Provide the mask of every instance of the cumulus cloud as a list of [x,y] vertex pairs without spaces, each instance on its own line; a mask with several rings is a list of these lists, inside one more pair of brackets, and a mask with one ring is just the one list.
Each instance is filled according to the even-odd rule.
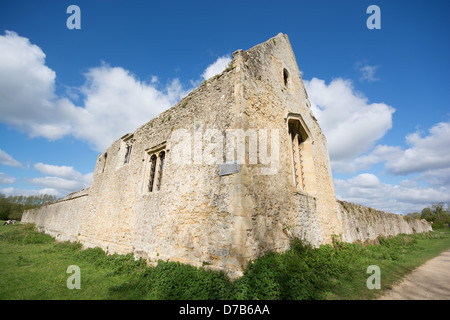
[[353,159],[371,149],[378,140],[383,137],[392,126],[392,114],[396,111],[392,107],[383,103],[369,103],[368,99],[363,95],[354,90],[352,82],[341,78],[335,79],[327,85],[324,80],[313,78],[312,80],[304,81],[311,104],[312,111],[318,120],[327,138],[329,151],[333,169],[339,171],[346,171],[349,160]]
[[406,136],[407,147],[378,145],[368,154],[358,157],[348,162],[347,168],[350,173],[369,169],[375,164],[384,164],[385,174],[399,176],[413,176],[402,180],[395,185],[383,183],[374,174],[363,173],[347,180],[335,179],[336,195],[342,199],[393,212],[404,213],[419,211],[425,207],[438,202],[450,202],[450,195],[448,191],[450,187],[450,153],[448,147],[450,143],[450,123],[439,123],[430,128],[427,135],[417,132]]
[[14,158],[4,151],[0,149],[0,164],[2,164],[8,166],[15,167],[17,168],[22,166],[20,162],[14,159]]
[[0,52],[2,52],[2,59],[0,59],[0,117],[4,123],[12,125],[16,128],[33,136],[43,136],[50,139],[56,138],[68,133],[70,128],[66,123],[61,121],[59,104],[64,102],[58,100],[54,93],[55,72],[45,65],[45,54],[38,46],[31,44],[29,40],[10,31],[6,31],[5,35],[0,37]]
[[77,180],[89,182],[91,178],[91,174],[84,175],[74,169],[73,167],[69,166],[60,166],[52,165],[41,163],[35,163],[34,168],[43,173],[46,174],[59,177],[73,180]]
[[28,180],[31,184],[35,185],[43,189],[49,190],[53,190],[51,194],[57,194],[58,196],[62,196],[72,192],[80,190],[89,186],[92,179],[92,173],[82,174],[70,166],[59,166],[40,163],[36,163],[34,166],[35,169],[49,176],[33,178]]
[[[334,179],[336,194],[338,198],[383,210],[400,213],[406,213],[419,210],[434,203],[450,201],[448,190],[450,184],[450,122],[441,122],[430,128],[426,133],[418,132],[406,135],[406,147],[393,145],[376,144],[392,126],[392,117],[395,109],[383,103],[372,103],[362,94],[355,91],[351,81],[338,78],[327,84],[322,80],[314,78],[305,83],[312,106],[313,113],[317,118],[327,138],[333,173],[352,173],[358,175],[346,180]],[[382,182],[375,174],[366,172],[380,163],[384,168],[384,174],[406,177],[395,184]]]
[[431,204],[441,202],[446,202],[450,201],[450,196],[446,187],[437,187],[421,186],[417,181],[409,180],[405,180],[395,185],[381,182],[376,175],[369,173],[363,173],[347,180],[339,179],[335,179],[334,182],[337,198],[386,211],[404,214],[411,212],[418,211]]
[[42,177],[38,178],[33,178],[29,180],[30,183],[39,187],[49,189],[56,190],[59,194],[64,195],[76,191],[80,190],[86,187],[86,185],[79,181],[71,180],[58,177]]
[[395,161],[395,159],[402,156],[403,152],[402,147],[394,146],[381,145],[377,145],[367,153],[352,159],[349,159],[344,161],[334,162],[334,168],[336,172],[343,173],[351,173],[353,174],[359,171],[371,169],[374,165],[388,161]]
[[137,128],[177,102],[189,92],[182,87],[178,79],[173,80],[163,91],[157,90],[153,83],[146,83],[141,81],[127,70],[119,67],[113,67],[103,64],[102,66],[91,69],[85,74],[87,81],[81,90],[85,97],[84,106],[72,115],[73,123],[72,133],[75,137],[89,142],[97,150],[101,151],[108,147],[117,138],[129,132],[133,132]]
[[0,173],[0,185],[3,184],[9,184],[14,183],[16,179],[13,177],[11,177],[1,172]]
[[418,132],[410,134],[405,138],[409,148],[403,150],[399,156],[391,157],[386,163],[386,168],[391,172],[395,174],[405,174],[419,172],[424,172],[433,169],[437,169],[450,168],[450,122],[442,122],[435,125],[428,131],[428,135],[424,136]]
[[438,187],[446,187],[448,191],[450,188],[450,164],[447,168],[439,169],[431,169],[426,171],[418,176],[418,179],[425,181],[428,185]]
[[[68,135],[87,142],[94,150],[102,152],[115,140],[138,127],[173,105],[190,92],[194,87],[185,88],[177,78],[162,86],[157,76],[152,75],[150,82],[145,82],[124,68],[111,66],[103,62],[99,66],[88,69],[85,75],[85,83],[79,88],[66,88],[66,97],[55,93],[56,73],[45,64],[46,54],[28,39],[10,31],[6,31],[4,35],[0,35],[0,51],[2,55],[0,62],[0,121],[9,125],[33,137],[44,137],[51,140],[58,139]],[[40,188],[39,190],[23,190],[12,187],[0,189],[1,193],[31,195],[44,193],[61,196],[88,186],[93,174],[83,175],[72,167],[36,163],[34,168],[47,176],[28,179],[30,183]],[[207,67],[201,77],[206,79],[223,71],[232,58],[223,56]],[[0,163],[20,168],[21,164],[5,152],[0,149]],[[3,175],[0,181],[10,183],[14,178]],[[78,106],[72,101],[78,101]]]
[[[428,130],[428,135],[424,136],[419,132],[408,134],[405,139],[408,148],[403,148],[399,146],[377,145],[371,151],[348,162],[346,167],[347,171],[353,173],[357,171],[370,169],[374,165],[380,163],[384,163],[387,173],[398,175],[406,175],[414,173],[420,173],[430,181],[438,179],[442,180],[446,175],[440,176],[434,172],[446,173],[450,168],[450,151],[448,147],[450,144],[450,122],[442,122],[435,125]],[[432,175],[435,178],[431,179]]]
[[[158,78],[153,76],[150,83],[143,82],[130,72],[120,67],[112,67],[104,63],[100,66],[89,69],[85,74],[86,82],[78,91],[83,95],[83,106],[77,106],[67,98],[57,96],[54,92],[56,73],[45,65],[45,54],[38,46],[31,44],[29,40],[13,32],[7,31],[4,36],[0,36],[0,51],[2,55],[0,62],[0,120],[34,137],[40,136],[50,139],[56,139],[69,135],[88,142],[96,151],[102,151],[123,134],[130,132],[177,102],[190,91],[184,89],[179,80],[175,79],[161,90],[157,89]],[[215,68],[211,67],[209,72],[213,72]]]
[[219,74],[225,70],[232,59],[228,56],[223,56],[218,58],[215,62],[208,66],[202,75],[202,80],[206,80],[215,75]]

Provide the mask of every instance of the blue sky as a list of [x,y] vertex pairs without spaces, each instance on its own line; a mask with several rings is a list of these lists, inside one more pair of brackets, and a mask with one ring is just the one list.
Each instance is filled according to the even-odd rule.
[[[316,116],[327,137],[337,197],[392,212],[407,213],[441,201],[450,202],[450,120],[449,116],[450,26],[450,1],[244,1],[235,3],[214,1],[1,1],[0,8],[0,193],[9,194],[49,193],[61,196],[89,185],[97,156],[113,141],[132,131],[178,101],[210,75],[223,69],[235,49],[245,50],[282,32],[289,36]],[[81,10],[81,29],[69,30],[66,25],[68,5],[77,4]],[[368,5],[377,5],[381,10],[381,29],[369,30],[366,25]]]

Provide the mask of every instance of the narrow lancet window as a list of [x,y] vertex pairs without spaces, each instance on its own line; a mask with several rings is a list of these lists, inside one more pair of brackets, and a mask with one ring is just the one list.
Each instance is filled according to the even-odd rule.
[[155,154],[153,154],[150,159],[151,167],[150,172],[150,176],[148,188],[149,192],[152,192],[153,190],[154,181],[155,177],[156,166],[157,158]]
[[164,167],[165,161],[165,151],[161,151],[159,155],[159,166],[158,175],[157,186],[157,190],[160,190],[162,179]]
[[132,147],[131,145],[127,145],[125,157],[124,162],[124,164],[129,163],[131,152]]
[[105,151],[103,159],[104,163],[103,162],[102,174],[105,170],[107,157],[107,153]]
[[291,141],[291,146],[293,165],[293,176],[295,185],[298,189],[303,190],[304,188],[303,170],[302,155],[301,153],[303,140],[301,135],[299,126],[297,122],[290,122],[289,125],[289,133]]
[[287,71],[288,70],[284,68],[283,70],[283,74],[284,84],[286,86],[288,86],[289,72]]

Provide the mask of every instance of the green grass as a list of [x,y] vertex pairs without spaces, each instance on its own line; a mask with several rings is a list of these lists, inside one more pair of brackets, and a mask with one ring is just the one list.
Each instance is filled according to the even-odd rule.
[[[48,235],[35,232],[32,227],[25,225],[16,225],[12,226],[0,226],[0,299],[4,300],[9,299],[19,300],[26,299],[108,299],[108,289],[112,286],[120,284],[123,280],[123,276],[114,273],[114,268],[107,266],[103,266],[88,257],[90,251],[80,251],[80,244],[57,243]],[[70,265],[78,265],[81,270],[81,290],[69,290],[66,285],[67,280],[70,275],[65,272]]]
[[[364,245],[358,244],[341,244],[342,248],[342,256],[348,256],[347,271],[339,277],[339,281],[338,285],[328,292],[328,298],[337,299],[375,299],[389,289],[404,276],[430,259],[437,256],[445,250],[450,249],[450,229],[443,229],[437,231],[420,234],[407,235],[403,234],[390,238],[379,238],[379,244]],[[371,275],[366,273],[367,269],[371,264],[380,267],[381,275],[381,290],[369,290],[366,286],[366,280]]]
[[[425,234],[401,235],[391,238],[381,238],[378,245],[349,244],[336,241],[333,245],[326,245],[314,249],[297,241],[293,241],[291,249],[284,253],[271,252],[249,263],[242,277],[232,282],[222,273],[169,261],[159,261],[156,267],[147,266],[144,260],[135,260],[132,255],[107,255],[100,248],[82,250],[79,243],[56,242],[48,235],[36,232],[31,225],[0,226],[0,299],[162,299],[167,300],[247,299],[371,299],[376,297],[404,275],[431,258],[450,248],[450,231],[446,229]],[[368,290],[365,281],[370,275],[365,272],[370,265],[378,265],[381,270],[381,290]],[[70,275],[65,272],[70,265],[78,265],[81,271],[81,289],[69,290],[65,284]]]

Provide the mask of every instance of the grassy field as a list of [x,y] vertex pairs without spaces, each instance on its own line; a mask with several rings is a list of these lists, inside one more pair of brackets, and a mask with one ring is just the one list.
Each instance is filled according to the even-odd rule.
[[[450,230],[444,229],[425,234],[401,235],[391,238],[380,238],[378,244],[350,244],[339,242],[314,249],[304,245],[299,241],[294,241],[291,249],[284,253],[270,253],[251,262],[245,271],[244,276],[232,282],[222,273],[167,261],[160,261],[156,267],[150,267],[142,260],[136,260],[130,255],[107,255],[100,249],[81,250],[81,244],[67,242],[57,243],[48,235],[36,232],[32,225],[0,226],[0,300],[30,300],[117,299],[160,299],[191,300],[222,299],[235,300],[274,299],[278,300],[303,299],[374,299],[404,275],[431,258],[450,248]],[[381,290],[370,290],[366,287],[367,269],[371,265],[377,265],[381,271]],[[71,264],[80,267],[81,289],[67,289],[67,280],[73,274],[65,272]]]

